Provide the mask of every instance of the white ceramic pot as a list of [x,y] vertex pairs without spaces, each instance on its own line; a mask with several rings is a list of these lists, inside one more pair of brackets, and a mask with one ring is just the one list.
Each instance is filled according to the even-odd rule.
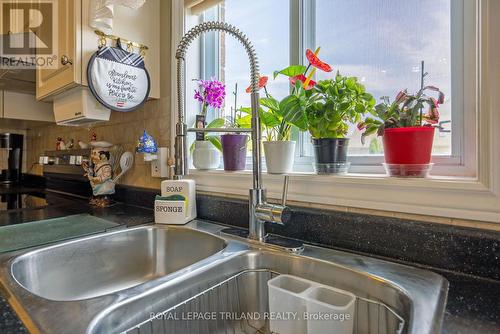
[[295,154],[295,148],[296,144],[295,141],[267,141],[263,143],[266,160],[267,169],[267,173],[272,174],[283,174],[292,172]]
[[206,140],[204,141],[195,141],[195,147],[193,153],[193,163],[194,167],[201,170],[205,170],[214,169],[218,168],[220,164],[221,154],[210,141]]

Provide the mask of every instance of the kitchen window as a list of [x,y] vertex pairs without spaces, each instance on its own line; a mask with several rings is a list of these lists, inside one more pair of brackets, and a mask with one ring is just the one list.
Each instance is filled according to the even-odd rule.
[[[374,0],[255,0],[250,3],[238,0],[225,0],[186,21],[188,28],[200,22],[216,20],[228,22],[238,27],[248,35],[258,52],[261,74],[272,78],[273,71],[293,64],[304,63],[304,50],[321,46],[321,57],[344,75],[357,76],[375,98],[386,96],[393,98],[399,90],[406,88],[411,92],[418,90],[421,83],[423,61],[426,84],[439,86],[446,93],[446,102],[441,108],[441,131],[436,132],[433,151],[434,175],[475,176],[476,146],[475,120],[476,114],[474,89],[475,67],[468,65],[475,61],[475,8],[472,0],[426,0],[420,1]],[[211,117],[229,116],[236,102],[237,107],[250,105],[250,96],[243,91],[248,85],[248,68],[246,55],[238,42],[221,34],[213,32],[202,37],[198,48],[194,50],[197,60],[188,63],[201,78],[217,77],[226,83],[227,96],[224,108]],[[365,145],[361,144],[359,132],[354,124],[350,132],[350,149],[351,173],[382,173],[383,151],[380,138],[371,135]],[[312,150],[309,134],[296,132],[293,139],[298,142],[294,170],[298,172],[311,172]],[[284,76],[269,81],[268,89],[274,96],[281,98],[287,95],[290,86]],[[333,74],[318,73],[315,79],[324,79]],[[188,85],[187,104],[194,84]],[[197,110],[198,106],[193,105],[187,110]],[[233,94],[238,84],[236,101]]]
[[[449,13],[441,19],[449,21],[450,79],[451,92],[447,92],[452,123],[444,126],[451,130],[447,154],[434,155],[434,177],[423,179],[403,179],[387,177],[380,173],[380,157],[375,155],[351,156],[355,160],[349,175],[326,176],[303,173],[292,174],[290,178],[289,200],[330,207],[337,206],[400,212],[492,222],[500,222],[500,131],[500,114],[498,110],[497,96],[500,91],[500,42],[497,37],[500,30],[500,21],[496,18],[500,12],[500,0],[458,0],[425,2],[416,0],[403,2],[417,4],[438,2],[449,6]],[[289,63],[295,63],[301,59],[305,45],[320,44],[317,40],[307,44],[307,38],[315,28],[319,19],[314,9],[322,1],[326,4],[341,0],[320,0],[313,1],[291,0],[286,8],[289,12],[278,17],[288,17],[289,26],[278,31],[289,33]],[[198,191],[219,193],[231,196],[247,196],[252,172],[230,173],[222,171],[204,171],[190,170],[191,178],[196,179]],[[172,49],[176,48],[184,32],[202,19],[204,15],[195,15],[186,7],[187,2],[200,4],[200,0],[172,0]],[[203,39],[199,44],[193,43],[186,59],[186,78],[200,78]],[[281,198],[282,177],[263,174],[268,198]],[[389,10],[387,6],[397,6],[404,1],[373,0],[356,0],[356,3],[373,2],[386,5],[376,9],[371,15],[379,15],[379,11],[391,12],[381,18],[392,20],[396,9]],[[248,22],[263,22],[259,13],[252,12],[253,3],[233,0],[226,0],[238,4],[247,4],[249,14],[256,15],[249,21],[242,17],[240,22],[232,22],[239,26]],[[172,93],[172,110],[176,110],[176,85],[174,74],[171,79]],[[194,115],[198,107],[191,98],[186,98],[187,109]],[[176,112],[171,113],[171,133],[175,134]],[[342,59],[327,60],[337,66],[342,66]],[[371,27],[363,23],[364,35],[369,35]],[[335,29],[334,22],[329,23],[324,33]],[[220,3],[212,13],[218,16],[222,7]],[[284,52],[273,45],[272,55]],[[298,167],[308,156],[303,156],[296,159]],[[426,60],[427,70],[431,73],[432,60]],[[263,74],[275,69],[273,65],[263,69]],[[258,46],[259,58],[264,59],[263,50]],[[415,10],[413,6],[406,16],[411,18]],[[322,45],[324,53],[333,45]],[[202,4],[213,3],[218,0],[204,0]],[[172,56],[171,63],[175,70],[176,60]],[[252,39],[254,31],[245,28]],[[226,6],[226,21],[231,17]],[[432,31],[427,31],[429,38],[433,38]],[[244,79],[248,76],[246,63]],[[356,44],[363,46],[366,41],[361,41]],[[362,11],[362,6],[358,6],[355,11]],[[219,61],[210,63],[219,66]],[[342,1],[344,5],[353,1]],[[186,80],[187,85],[191,84],[191,80]],[[187,97],[191,90],[187,87]],[[341,57],[338,51],[335,57]],[[345,34],[354,33],[346,30]]]

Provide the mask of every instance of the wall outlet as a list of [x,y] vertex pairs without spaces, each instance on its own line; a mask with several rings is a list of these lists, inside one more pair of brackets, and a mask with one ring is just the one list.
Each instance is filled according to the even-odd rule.
[[39,164],[41,165],[48,164],[49,160],[49,157],[47,156],[40,156],[39,159]]
[[168,177],[168,168],[167,161],[169,154],[169,149],[166,147],[159,147],[158,150],[157,155],[157,159],[152,161],[151,162],[151,173],[152,177],[164,178]]

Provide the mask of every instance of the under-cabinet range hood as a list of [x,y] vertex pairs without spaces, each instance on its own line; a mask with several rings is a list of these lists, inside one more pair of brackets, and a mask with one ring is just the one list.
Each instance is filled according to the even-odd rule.
[[54,114],[57,125],[76,126],[86,126],[93,123],[104,121],[109,121],[111,110],[106,108],[95,99],[88,88],[81,86],[82,87],[77,87],[58,95],[53,101]]

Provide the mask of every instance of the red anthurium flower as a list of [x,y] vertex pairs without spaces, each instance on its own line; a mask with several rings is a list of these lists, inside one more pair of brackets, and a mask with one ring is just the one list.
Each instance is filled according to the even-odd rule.
[[[259,78],[259,82],[258,85],[259,89],[260,89],[266,86],[268,81],[268,77],[266,76],[262,76]],[[246,88],[246,93],[250,93],[251,91],[251,86],[250,86]]]
[[[302,74],[300,74],[289,78],[290,82],[294,87],[297,81],[298,80],[302,82],[304,84],[307,79],[307,77]],[[316,84],[316,82],[312,80],[310,80],[308,86],[306,87],[304,87],[304,89],[309,90],[315,86]]]
[[306,51],[306,57],[311,65],[314,67],[326,72],[331,72],[332,70],[331,66],[328,64],[323,62],[316,56],[312,50],[308,49]]

